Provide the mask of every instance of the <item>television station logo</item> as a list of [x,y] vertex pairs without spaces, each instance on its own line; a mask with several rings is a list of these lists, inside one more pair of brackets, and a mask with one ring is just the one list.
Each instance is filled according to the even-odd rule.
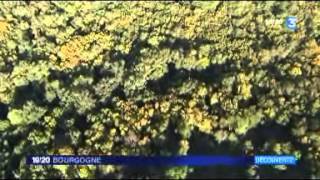
[[297,19],[298,21],[297,17],[293,16],[288,16],[284,19],[267,19],[265,22],[268,28],[269,27],[276,29],[279,29],[284,26],[287,29],[291,31],[296,31],[297,29]]
[[290,16],[286,17],[285,21],[285,25],[287,29],[294,31],[297,29],[297,23],[296,25],[297,21],[297,18],[294,16]]

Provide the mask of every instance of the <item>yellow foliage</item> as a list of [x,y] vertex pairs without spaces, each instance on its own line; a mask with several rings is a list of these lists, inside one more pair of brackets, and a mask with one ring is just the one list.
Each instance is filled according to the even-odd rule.
[[58,153],[62,155],[73,155],[74,154],[74,150],[69,146],[65,146],[63,147],[62,147],[58,149]]
[[251,91],[252,85],[250,84],[245,83],[247,84],[242,84],[240,87],[240,91],[242,96],[246,99],[249,99],[247,98],[251,97]]
[[187,154],[187,153],[189,149],[189,144],[188,140],[181,140],[179,144],[180,144],[179,154]]
[[48,127],[53,128],[55,127],[57,123],[55,119],[51,116],[46,116],[45,115],[44,120],[47,124]]
[[147,144],[150,140],[148,136],[146,136],[142,138],[138,143],[140,146]]
[[302,72],[299,64],[295,64],[292,68],[291,67],[290,74],[295,76],[303,74],[302,73]]
[[12,99],[13,94],[10,87],[12,86],[11,83],[9,76],[10,75],[3,74],[5,73],[0,73],[0,102],[10,102],[11,97]]
[[99,166],[99,167],[102,171],[107,173],[111,173],[115,171],[115,166],[111,165],[102,165],[104,166]]
[[320,66],[320,55],[318,55],[312,62],[312,64],[319,66]]
[[[127,121],[125,122],[129,124],[129,126],[139,130],[140,129],[145,126],[149,125],[151,117],[154,115],[155,111],[153,104],[145,104],[143,107],[139,108],[137,106],[133,101],[127,100],[129,101],[120,101],[119,103],[122,111],[123,117],[122,115],[122,120]],[[122,134],[125,134],[125,132],[123,132],[128,130],[122,129],[123,130]],[[122,125],[121,123],[120,126]]]
[[192,126],[193,125],[197,127],[198,127],[201,132],[209,133],[211,132],[213,128],[213,124],[214,118],[209,115],[208,114],[206,111],[202,111],[198,108],[194,107],[195,108],[190,108],[190,107],[186,109],[186,113],[184,115],[184,120],[187,121],[187,124]]
[[66,174],[67,170],[70,166],[68,165],[54,165],[53,167],[58,170],[62,172],[64,174]]
[[320,47],[314,39],[313,40],[308,42],[306,50],[306,55],[310,57],[311,58],[313,58],[311,63],[315,65],[316,65],[320,66]]
[[211,95],[210,102],[211,105],[215,104],[219,102],[219,97],[223,96],[219,93],[215,93]]
[[190,108],[194,107],[196,105],[196,101],[193,99],[191,100],[190,100],[188,104]]
[[116,129],[114,128],[113,127],[110,131],[110,136],[113,136],[111,137],[115,136],[116,132]]
[[0,41],[5,40],[8,32],[9,30],[9,23],[8,23],[5,21],[0,21]]
[[148,111],[148,116],[151,117],[154,115],[154,109],[152,108],[151,107]]
[[[104,33],[99,33],[93,32],[85,36],[79,36],[75,37],[70,41],[64,44],[60,49],[61,64],[60,65],[65,68],[72,68],[80,64],[81,63],[87,63],[94,60],[97,61],[102,59],[102,57],[98,57],[98,56],[103,50],[107,49],[107,50],[112,48],[113,44],[113,42],[112,37]],[[94,46],[91,44],[95,44]]]
[[274,118],[276,114],[273,108],[267,108],[264,112],[266,113],[269,118]]
[[206,95],[207,95],[208,92],[206,87],[203,85],[204,86],[200,86],[198,90],[198,95],[202,97]]
[[243,73],[240,73],[239,76],[239,80],[241,84],[238,88],[238,92],[245,98],[243,99],[249,99],[247,98],[251,97],[251,90],[252,86],[249,82],[249,78]]
[[170,105],[171,104],[167,101],[164,101],[160,104],[160,108],[161,112],[165,113],[169,111]]
[[92,178],[92,174],[88,167],[86,166],[80,166],[79,169],[79,173],[78,173],[81,179],[82,178]]

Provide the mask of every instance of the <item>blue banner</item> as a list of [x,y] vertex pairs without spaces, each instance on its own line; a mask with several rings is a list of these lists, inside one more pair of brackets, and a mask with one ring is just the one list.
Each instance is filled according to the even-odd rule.
[[258,156],[255,156],[254,159],[254,164],[259,165],[296,165],[296,163],[297,159],[293,156],[283,155],[262,155]]
[[45,155],[41,156],[27,156],[26,163],[29,165],[118,165],[141,166],[202,166],[225,165],[230,165],[228,166],[237,165],[242,166],[251,165],[258,164],[256,165],[265,164],[271,164],[276,162],[285,164],[294,165],[292,159],[280,158],[275,158],[271,160],[269,159],[263,159],[264,156],[199,156],[118,156],[82,155]]

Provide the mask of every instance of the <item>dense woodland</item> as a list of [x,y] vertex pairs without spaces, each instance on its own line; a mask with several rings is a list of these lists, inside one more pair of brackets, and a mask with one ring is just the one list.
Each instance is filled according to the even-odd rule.
[[[270,178],[313,178],[320,177],[320,3],[316,2],[190,2],[113,2],[109,1],[93,2],[16,2],[0,2],[0,168],[1,178],[189,178],[219,177]],[[198,167],[147,167],[141,168],[117,166],[28,166],[24,163],[27,154],[61,154],[150,155],[188,155],[208,154],[217,155],[294,154],[299,160],[298,166]],[[298,17],[297,30],[293,31],[276,22],[289,16]]]

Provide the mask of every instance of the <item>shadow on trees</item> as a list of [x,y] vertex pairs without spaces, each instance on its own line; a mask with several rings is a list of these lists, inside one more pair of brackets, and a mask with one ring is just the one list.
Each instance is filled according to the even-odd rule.
[[8,105],[1,102],[0,103],[0,121],[2,119],[6,119],[7,117],[7,116],[9,109]]
[[[57,119],[57,125],[54,130],[54,133],[53,133],[55,137],[53,143],[51,143],[51,147],[49,148],[56,148],[66,146],[72,146],[75,152],[77,152],[78,147],[82,147],[85,145],[84,138],[84,133],[86,129],[90,129],[91,125],[91,124],[86,118],[86,116],[78,114],[74,108],[71,108],[64,111],[61,117]],[[80,139],[79,144],[75,145],[72,145],[72,141],[73,141],[69,133],[73,129],[70,129],[70,125],[67,124],[67,120],[75,121],[71,125],[76,129],[80,130],[81,134],[80,135]]]
[[45,99],[45,91],[44,84],[39,82],[40,81],[32,81],[27,84],[27,85],[15,87],[15,89],[12,104],[11,102],[11,107],[22,107],[24,103],[28,101],[32,101],[38,105],[40,106],[44,106],[46,104]]
[[167,94],[169,89],[171,88],[175,88],[181,86],[186,80],[191,79],[198,80],[201,82],[212,85],[212,86],[216,87],[220,86],[221,82],[225,78],[223,77],[229,73],[235,73],[237,72],[237,68],[233,65],[228,62],[225,64],[213,64],[209,66],[205,69],[199,71],[195,70],[177,69],[173,63],[169,63],[168,66],[168,71],[165,75],[160,78],[156,80],[149,80],[146,87],[151,90],[155,92],[157,94],[162,95]]

